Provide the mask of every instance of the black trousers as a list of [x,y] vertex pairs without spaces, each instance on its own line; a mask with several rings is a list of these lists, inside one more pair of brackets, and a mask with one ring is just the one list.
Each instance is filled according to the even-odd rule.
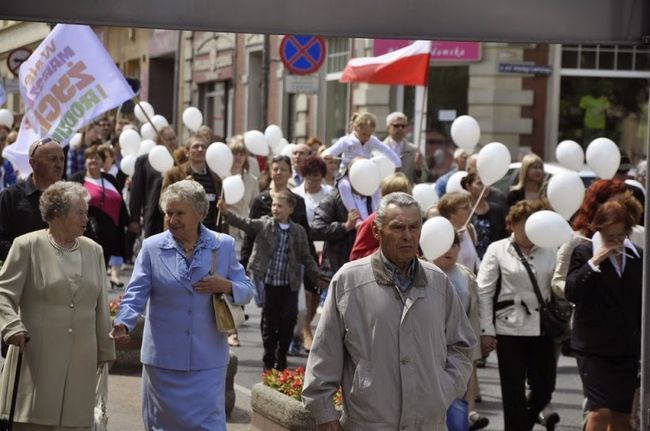
[[[532,430],[539,412],[550,402],[553,390],[556,371],[556,365],[553,341],[544,336],[509,336],[497,335],[497,352],[504,413],[504,431],[528,431]],[[526,397],[526,379],[530,387],[530,395]]]
[[292,291],[288,285],[284,286],[275,286],[265,285],[265,292],[266,296],[262,311],[262,335],[264,351],[263,361],[265,369],[276,368],[282,371],[287,366],[286,361],[287,353],[293,334],[293,330],[297,320],[298,308],[298,291]]

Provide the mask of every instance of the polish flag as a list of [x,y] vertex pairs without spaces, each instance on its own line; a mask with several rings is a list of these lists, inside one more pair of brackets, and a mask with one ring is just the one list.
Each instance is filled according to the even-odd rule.
[[340,82],[359,82],[376,84],[399,85],[426,85],[427,81],[430,57],[431,41],[415,41],[414,43],[398,50],[376,57],[362,57],[349,60],[340,78]]

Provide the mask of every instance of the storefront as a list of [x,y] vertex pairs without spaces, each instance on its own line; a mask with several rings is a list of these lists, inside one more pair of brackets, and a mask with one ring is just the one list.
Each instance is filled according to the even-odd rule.
[[561,70],[557,104],[554,115],[557,119],[557,142],[567,139],[573,140],[585,147],[595,138],[602,136],[612,139],[630,159],[633,164],[646,157],[646,149],[648,141],[648,92],[650,81],[650,47],[638,45],[623,46],[611,45],[562,45],[561,50]]

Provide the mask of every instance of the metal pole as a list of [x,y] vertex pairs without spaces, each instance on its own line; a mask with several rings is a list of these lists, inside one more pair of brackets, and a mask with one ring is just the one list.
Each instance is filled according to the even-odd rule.
[[268,96],[269,86],[270,64],[270,36],[266,34],[263,37],[262,64],[261,100],[261,123],[259,126],[263,131],[268,122]]
[[[641,367],[640,404],[640,430],[650,430],[650,358],[648,354],[648,349],[650,346],[650,295],[648,291],[650,284],[650,274],[648,270],[647,257],[650,252],[650,237],[647,231],[650,226],[650,200],[646,197],[644,212],[644,226],[646,230],[644,240],[644,252],[643,279],[642,302],[641,354],[641,359],[640,363]],[[650,155],[650,132],[646,138],[646,155]],[[646,191],[650,189],[650,176],[646,175],[645,185]],[[645,1],[644,6],[647,10],[649,1]],[[650,127],[650,114],[648,120],[648,127]],[[650,109],[650,99],[648,102]]]

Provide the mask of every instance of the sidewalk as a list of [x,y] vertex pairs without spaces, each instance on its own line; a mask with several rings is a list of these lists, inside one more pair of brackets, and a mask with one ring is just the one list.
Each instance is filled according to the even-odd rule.
[[[108,411],[109,422],[108,427],[108,431],[140,431],[144,429],[141,417],[141,401],[140,397],[141,389],[141,378],[139,374],[109,374],[109,388]],[[250,398],[240,391],[236,391],[236,403],[235,408],[232,413],[227,422],[227,429],[234,431],[246,431],[250,429]]]

